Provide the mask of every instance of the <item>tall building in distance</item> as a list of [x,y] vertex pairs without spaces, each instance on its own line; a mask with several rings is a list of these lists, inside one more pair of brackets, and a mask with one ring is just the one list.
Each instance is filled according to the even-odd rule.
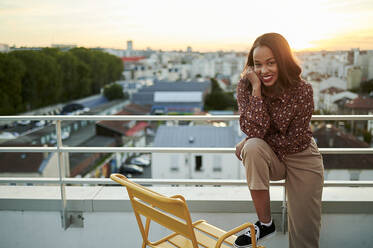
[[128,40],[127,43],[127,48],[125,53],[127,57],[129,57],[133,55],[133,42],[132,40]]

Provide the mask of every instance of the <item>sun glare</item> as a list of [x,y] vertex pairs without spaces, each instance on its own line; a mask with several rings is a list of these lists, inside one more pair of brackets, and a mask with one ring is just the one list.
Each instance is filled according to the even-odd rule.
[[297,51],[309,50],[313,50],[315,47],[309,41],[298,39],[300,40],[294,40],[290,43],[293,43],[290,45],[292,49],[292,50]]
[[99,46],[103,47],[122,48],[126,40],[133,39],[137,49],[153,48],[167,50],[171,48],[184,49],[192,44],[194,50],[245,50],[251,45],[255,38],[264,33],[275,32],[282,34],[289,42],[294,51],[313,50],[337,47],[347,49],[352,46],[364,49],[373,49],[371,32],[365,32],[362,36],[361,30],[372,30],[373,17],[371,13],[373,8],[373,2],[369,0],[354,1],[350,0],[300,0],[296,1],[288,0],[268,0],[265,4],[244,0],[236,0],[231,2],[208,0],[190,0],[181,5],[179,1],[169,0],[156,1],[140,0],[134,1],[130,4],[121,0],[113,0],[105,2],[97,1],[87,6],[84,1],[76,1],[72,12],[69,0],[65,2],[51,0],[46,4],[40,0],[35,0],[38,4],[32,4],[27,0],[18,0],[14,7],[3,8],[0,18],[1,43],[15,45],[31,45],[59,43],[75,44],[93,47]]

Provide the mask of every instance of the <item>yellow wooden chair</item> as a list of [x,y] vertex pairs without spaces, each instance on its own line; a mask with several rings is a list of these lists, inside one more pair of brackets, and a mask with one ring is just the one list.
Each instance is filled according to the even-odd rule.
[[[126,187],[138,224],[143,239],[142,248],[149,246],[155,248],[191,248],[206,247],[204,248],[222,247],[227,248],[232,247],[233,243],[236,238],[234,234],[246,228],[250,227],[251,233],[255,233],[254,225],[250,223],[246,223],[227,232],[207,223],[203,220],[199,220],[192,223],[190,214],[184,196],[178,195],[167,197],[129,180],[124,176],[120,174],[112,174],[111,179]],[[151,221],[154,221],[170,230],[175,232],[155,242],[149,241],[148,236]],[[253,234],[252,240],[253,248],[257,247],[255,238]],[[141,216],[146,217],[146,222],[144,227]]]

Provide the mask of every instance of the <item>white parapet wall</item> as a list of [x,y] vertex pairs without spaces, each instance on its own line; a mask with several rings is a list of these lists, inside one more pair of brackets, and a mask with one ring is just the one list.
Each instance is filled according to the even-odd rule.
[[[68,210],[82,213],[84,219],[82,228],[69,228],[65,231],[61,226],[61,217],[60,213],[61,205],[59,187],[51,186],[0,186],[0,247],[9,248],[33,247],[37,248],[62,247],[76,248],[115,247],[131,248],[141,247],[141,236],[126,192],[123,187],[109,186],[67,186]],[[330,187],[324,188],[322,226],[320,242],[320,247],[373,247],[373,187]],[[158,186],[151,189],[169,196],[179,194],[184,195],[187,200],[193,220],[203,219],[224,229],[230,229],[248,221],[257,221],[250,195],[246,187],[176,187]],[[277,225],[281,225],[281,217],[283,193],[283,188],[275,186],[271,188],[271,199],[272,209]],[[266,247],[288,247],[287,234],[279,231],[274,238],[265,243]],[[152,238],[156,239],[167,233],[164,229],[156,225],[152,225]]]

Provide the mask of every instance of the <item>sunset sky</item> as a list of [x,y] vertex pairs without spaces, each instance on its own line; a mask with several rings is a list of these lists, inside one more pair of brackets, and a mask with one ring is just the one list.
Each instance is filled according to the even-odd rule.
[[248,0],[213,1],[203,0],[101,0],[0,0],[0,43],[19,46],[49,46],[53,44],[74,44],[78,46],[116,48],[126,49],[126,40],[133,40],[134,49],[144,49],[185,50],[189,45],[196,51],[234,50],[239,51],[247,50],[257,36],[267,32],[277,32],[283,34],[294,50],[349,50],[350,48],[373,49],[373,0],[299,0],[295,1],[281,0],[254,1]]

